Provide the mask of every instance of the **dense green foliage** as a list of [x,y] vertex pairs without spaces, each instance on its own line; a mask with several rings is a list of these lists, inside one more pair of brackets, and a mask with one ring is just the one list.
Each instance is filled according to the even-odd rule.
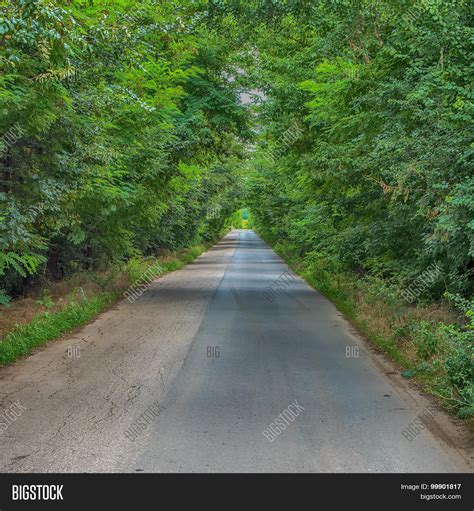
[[57,279],[82,268],[96,267],[139,254],[152,254],[164,248],[175,249],[215,238],[237,207],[239,192],[239,164],[244,140],[248,134],[246,110],[240,107],[235,85],[225,78],[228,54],[222,39],[199,22],[204,13],[197,2],[77,1],[73,2],[22,0],[4,5],[0,22],[1,49],[0,54],[0,134],[18,128],[0,142],[2,155],[0,163],[0,274],[4,291],[15,295],[33,281],[29,275],[46,273]]
[[[472,66],[470,61],[473,35],[469,2],[458,0],[421,2],[347,1],[310,3],[288,2],[302,8],[283,9],[279,16],[262,20],[253,30],[258,61],[253,78],[259,81],[269,99],[260,106],[260,143],[250,199],[254,215],[261,230],[298,246],[300,253],[329,259],[342,268],[383,277],[402,289],[435,261],[443,270],[440,277],[422,296],[440,297],[447,290],[467,295],[473,291],[474,219],[474,174],[472,170]],[[296,135],[292,144],[285,144],[284,136],[293,125]]]
[[[386,350],[413,373],[433,374],[432,390],[468,416],[473,409],[474,174],[472,170],[472,11],[468,0],[178,0],[171,2],[152,0],[18,0],[2,3],[0,27],[0,304],[38,283],[43,276],[59,279],[81,270],[99,269],[203,242],[211,241],[231,223],[241,228],[254,227],[301,269],[307,279],[328,294]],[[445,313],[447,300],[463,312],[463,319],[451,322],[437,319],[429,308],[437,303]],[[238,102],[242,90],[259,92],[250,106]]]

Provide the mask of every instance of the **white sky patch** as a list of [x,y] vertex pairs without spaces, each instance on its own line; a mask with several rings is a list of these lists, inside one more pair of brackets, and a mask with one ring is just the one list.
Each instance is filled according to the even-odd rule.
[[252,89],[249,91],[247,91],[240,93],[239,100],[240,98],[240,103],[244,105],[249,104],[254,104],[262,102],[266,100],[266,97],[262,90],[256,89]]

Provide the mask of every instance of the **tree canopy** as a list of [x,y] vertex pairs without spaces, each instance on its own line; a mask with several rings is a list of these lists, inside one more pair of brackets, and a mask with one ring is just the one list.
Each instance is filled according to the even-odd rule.
[[[376,274],[402,288],[435,261],[443,268],[443,278],[429,291],[435,299],[447,291],[469,296],[473,288],[474,176],[472,170],[472,15],[469,2],[462,0],[385,1],[361,0],[162,1],[98,0],[20,0],[3,4],[0,21],[0,134],[0,228],[2,289],[5,294],[17,294],[26,280],[46,271],[58,278],[83,267],[96,267],[118,259],[186,246],[198,239],[211,240],[226,226],[235,210],[247,204],[259,232],[294,244],[302,255],[325,259],[340,267],[363,274]],[[243,91],[259,92],[249,105],[238,100]]]

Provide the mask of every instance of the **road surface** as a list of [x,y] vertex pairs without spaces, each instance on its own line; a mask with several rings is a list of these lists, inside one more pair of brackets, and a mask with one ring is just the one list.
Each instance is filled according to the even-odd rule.
[[[464,438],[450,419],[402,381],[396,370],[352,330],[348,323],[330,302],[289,271],[285,263],[251,230],[235,230],[193,263],[154,282],[148,291],[133,304],[124,301],[79,331],[53,343],[17,363],[0,370],[0,413],[16,400],[25,410],[0,436],[1,450],[0,470],[11,472],[51,471],[190,472],[442,472],[471,471],[467,455],[446,439],[450,433]],[[432,424],[411,438],[406,432],[415,418],[428,409]],[[278,294],[267,292],[274,281],[279,281]],[[71,357],[70,346],[77,346],[79,356]]]

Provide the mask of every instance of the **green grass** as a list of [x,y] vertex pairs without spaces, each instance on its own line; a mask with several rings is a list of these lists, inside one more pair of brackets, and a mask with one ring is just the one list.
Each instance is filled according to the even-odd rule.
[[86,324],[92,317],[106,309],[119,296],[111,293],[101,293],[81,301],[83,303],[71,302],[61,311],[52,313],[46,312],[37,315],[30,323],[18,326],[6,336],[0,344],[0,365],[4,365],[15,361],[18,357],[26,355],[34,348],[45,344],[49,341],[57,338],[63,334],[71,331],[77,327]]
[[[61,310],[52,312],[46,311],[35,316],[31,322],[14,327],[0,342],[0,366],[14,362],[20,357],[28,354],[35,348],[43,345],[89,322],[93,317],[107,309],[113,303],[122,297],[122,292],[128,288],[122,285],[120,290],[98,292],[87,297],[83,292],[80,300],[74,299],[68,302]],[[199,244],[174,254],[163,257],[163,262],[159,258],[134,258],[130,260],[119,270],[112,268],[109,275],[91,275],[93,279],[104,287],[110,284],[119,273],[127,275],[125,282],[133,283],[153,264],[160,263],[164,274],[181,268],[192,261],[206,250],[208,246]]]

